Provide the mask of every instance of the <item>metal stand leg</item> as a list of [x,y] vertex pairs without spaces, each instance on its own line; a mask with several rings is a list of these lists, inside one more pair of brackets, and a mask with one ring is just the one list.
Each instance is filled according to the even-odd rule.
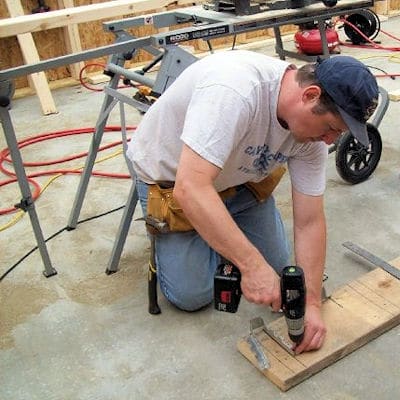
[[321,39],[323,52],[323,58],[328,58],[331,56],[330,55],[327,38],[326,34],[326,30],[325,23],[324,19],[318,19],[318,27]]
[[[86,161],[75,198],[67,228],[67,230],[75,229],[77,225],[79,216],[87,189],[89,181],[101,142],[106,124],[110,113],[117,101],[110,95],[106,94],[98,119]],[[109,86],[116,89],[121,75],[115,74],[110,81]]]
[[279,26],[275,26],[273,27],[275,39],[275,50],[281,60],[285,60],[285,53],[283,47],[282,39]]
[[9,100],[5,98],[1,98],[0,105],[0,117],[7,143],[13,163],[19,186],[22,196],[21,202],[17,206],[23,210],[28,212],[37,243],[44,265],[44,269],[43,273],[46,277],[50,277],[58,273],[52,266],[43,235],[32,197],[31,191],[29,185],[23,164],[22,158],[18,146],[15,133],[8,110]]
[[112,274],[118,270],[118,266],[123,249],[126,239],[131,223],[138,199],[138,196],[136,188],[136,183],[133,181],[128,198],[116,237],[110,260],[106,270],[106,274]]
[[[119,228],[117,233],[112,252],[108,265],[105,271],[107,275],[111,274],[117,271],[120,259],[131,223],[138,199],[135,180],[133,181],[131,187],[123,214],[121,219]],[[132,179],[134,179],[134,173],[132,165],[126,155],[127,144],[126,129],[126,124],[124,107],[124,103],[120,100],[120,107],[121,129],[123,140],[124,156]]]
[[[300,52],[296,52],[284,49],[280,30],[280,26],[274,26],[275,46],[275,50],[281,60],[285,60],[287,56],[296,58],[308,62],[312,62],[316,60],[318,56],[303,54]],[[321,37],[323,52],[322,58],[329,58],[330,56],[326,35],[325,24],[324,19],[318,19],[318,27]]]

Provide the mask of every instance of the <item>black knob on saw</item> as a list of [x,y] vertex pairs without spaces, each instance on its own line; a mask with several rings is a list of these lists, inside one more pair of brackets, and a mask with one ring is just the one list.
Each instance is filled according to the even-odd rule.
[[288,328],[288,333],[291,340],[297,344],[298,344],[303,340],[304,333],[305,298],[306,294],[305,283],[303,270],[297,266],[288,266],[283,269],[281,279],[281,289],[282,307]]
[[10,103],[10,99],[8,97],[4,96],[0,96],[0,106],[3,107],[8,107]]
[[322,1],[325,6],[328,7],[333,7],[337,4],[337,0],[326,0],[324,1],[324,0]]

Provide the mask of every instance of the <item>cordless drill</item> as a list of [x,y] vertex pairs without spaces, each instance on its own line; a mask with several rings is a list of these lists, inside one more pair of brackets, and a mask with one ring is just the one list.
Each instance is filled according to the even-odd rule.
[[288,266],[283,269],[281,277],[281,291],[282,307],[288,328],[288,333],[291,340],[297,344],[301,343],[304,336],[304,325],[305,303],[306,290],[303,270],[298,266]]
[[[306,291],[303,270],[297,266],[288,266],[283,269],[281,276],[281,288],[282,308],[288,328],[288,333],[291,340],[297,344],[302,341],[304,334],[305,297]],[[227,260],[218,266],[214,278],[214,301],[215,309],[222,311],[234,313],[237,311],[240,302],[241,294],[241,290],[240,286],[241,276],[239,269]]]

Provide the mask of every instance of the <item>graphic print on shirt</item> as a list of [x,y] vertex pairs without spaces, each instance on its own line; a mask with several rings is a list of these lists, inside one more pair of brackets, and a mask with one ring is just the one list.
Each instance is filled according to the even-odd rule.
[[288,156],[286,156],[280,152],[273,153],[270,149],[268,145],[265,144],[261,146],[249,146],[245,149],[244,153],[248,156],[253,158],[252,164],[251,162],[252,168],[247,167],[243,165],[238,168],[239,171],[249,174],[260,176],[265,176],[270,168],[272,163],[284,163],[288,160]]

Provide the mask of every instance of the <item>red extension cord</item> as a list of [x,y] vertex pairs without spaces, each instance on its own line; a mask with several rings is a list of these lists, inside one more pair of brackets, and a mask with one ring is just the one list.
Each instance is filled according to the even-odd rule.
[[[95,132],[94,128],[82,128],[78,129],[65,130],[41,134],[21,140],[18,144],[19,149],[37,143],[47,140],[56,139],[62,137],[74,135],[93,133]],[[41,191],[41,187],[33,178],[47,175],[68,174],[81,174],[82,171],[71,169],[51,169],[53,170],[39,171],[31,174],[27,174],[27,180],[34,188],[32,196],[34,201],[38,198]],[[9,156],[10,152],[8,148],[5,148],[0,151],[0,171],[6,175],[13,177],[0,182],[0,187],[16,182],[17,180],[15,172],[10,170],[5,167],[4,163],[12,164],[12,160]],[[36,167],[54,165],[81,158],[87,156],[88,152],[81,153],[54,160],[39,162],[23,162],[24,167]],[[130,178],[130,174],[123,174],[109,173],[97,171],[92,171],[93,176],[114,178],[121,179],[126,179]],[[105,150],[123,144],[121,140],[99,147],[99,151]],[[110,132],[121,131],[121,126],[110,126],[105,128],[103,132]],[[0,209],[0,215],[8,214],[17,210],[14,206],[4,209]],[[137,127],[127,127],[126,130],[135,130]]]

